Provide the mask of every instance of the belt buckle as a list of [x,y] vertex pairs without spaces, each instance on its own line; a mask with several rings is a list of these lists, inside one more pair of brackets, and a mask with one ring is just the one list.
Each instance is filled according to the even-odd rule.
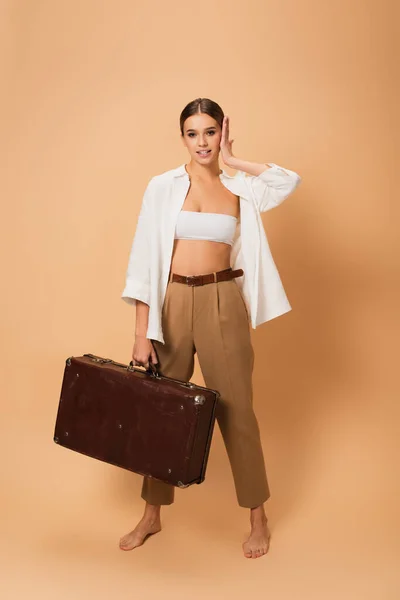
[[186,278],[186,284],[190,286],[194,286],[195,285],[194,280],[195,280],[197,276],[185,276]]

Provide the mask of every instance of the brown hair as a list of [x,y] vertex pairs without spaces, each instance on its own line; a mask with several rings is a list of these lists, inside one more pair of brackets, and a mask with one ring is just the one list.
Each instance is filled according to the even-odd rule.
[[221,128],[223,123],[224,113],[221,107],[215,102],[208,98],[197,98],[187,104],[180,114],[180,127],[181,135],[184,136],[183,128],[185,120],[189,117],[195,114],[199,113],[203,113],[207,114],[216,120],[219,124]]

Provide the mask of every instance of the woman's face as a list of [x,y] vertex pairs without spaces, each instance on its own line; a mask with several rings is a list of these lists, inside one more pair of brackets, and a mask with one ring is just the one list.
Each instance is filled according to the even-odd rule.
[[184,144],[188,150],[192,160],[202,164],[208,164],[218,160],[222,130],[217,121],[207,114],[203,113],[198,113],[187,118],[184,123],[183,128],[184,135],[182,139]]

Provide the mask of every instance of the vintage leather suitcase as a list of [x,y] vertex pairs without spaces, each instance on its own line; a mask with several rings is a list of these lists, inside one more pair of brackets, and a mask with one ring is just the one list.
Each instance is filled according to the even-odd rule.
[[204,480],[215,420],[215,414],[219,392],[208,388],[162,376],[153,364],[147,369],[134,367],[132,361],[127,365],[91,354],[76,357],[71,356],[66,361],[54,433],[54,441],[61,446],[134,472],[152,477],[179,487],[186,487],[195,483],[199,484]]

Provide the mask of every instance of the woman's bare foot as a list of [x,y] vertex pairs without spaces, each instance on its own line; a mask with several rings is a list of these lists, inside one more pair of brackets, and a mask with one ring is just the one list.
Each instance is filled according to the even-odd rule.
[[269,548],[269,543],[271,535],[267,523],[267,518],[265,514],[263,505],[261,505],[255,509],[251,509],[251,532],[247,540],[242,544],[245,557],[250,558],[257,558],[267,553]]
[[150,505],[147,504],[144,515],[135,528],[135,529],[121,538],[119,544],[120,549],[125,550],[131,550],[143,544],[146,538],[151,535],[160,531],[161,529],[160,510],[160,506]]

